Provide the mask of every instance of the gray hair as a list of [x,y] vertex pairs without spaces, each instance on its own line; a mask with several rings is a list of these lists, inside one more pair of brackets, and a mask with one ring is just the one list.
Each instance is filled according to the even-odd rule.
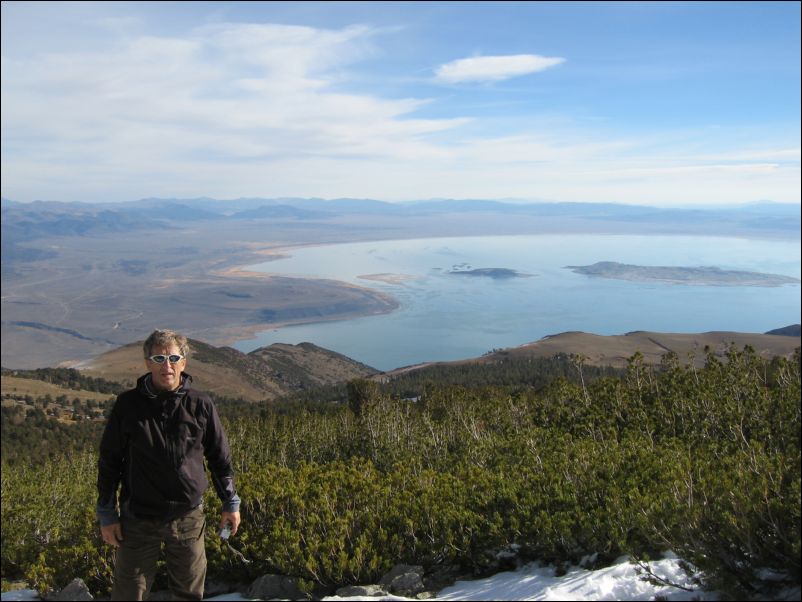
[[150,356],[154,347],[159,346],[168,347],[174,344],[178,347],[182,355],[187,356],[190,350],[187,338],[185,336],[170,330],[161,330],[157,329],[146,339],[143,346],[144,354],[146,358]]

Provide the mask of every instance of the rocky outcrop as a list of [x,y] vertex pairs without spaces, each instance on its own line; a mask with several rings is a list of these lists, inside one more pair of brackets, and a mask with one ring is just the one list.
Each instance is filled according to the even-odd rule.
[[298,585],[298,580],[287,576],[271,574],[267,574],[260,577],[254,581],[248,590],[247,595],[248,599],[254,599],[269,600],[274,599],[297,600],[303,600],[308,598],[307,594],[300,589]]
[[399,564],[381,578],[378,585],[384,586],[390,593],[406,597],[414,597],[425,590],[423,579],[424,570],[422,566],[418,565],[409,565]]
[[79,578],[75,578],[73,581],[57,593],[47,596],[45,600],[52,601],[90,601],[94,599],[84,581]]
[[339,597],[379,597],[388,595],[388,592],[378,585],[357,585],[355,586],[348,586],[337,589],[335,594]]
[[[460,574],[459,567],[451,565],[439,568],[427,576],[422,566],[398,564],[381,577],[378,584],[345,586],[336,590],[336,595],[340,597],[359,597],[368,598],[394,595],[408,598],[427,599],[435,596],[435,592],[452,584]],[[265,574],[258,578],[249,586],[239,589],[249,599],[315,600],[335,593],[332,589],[317,586],[310,592],[300,588],[299,579],[285,575]],[[85,584],[80,578],[76,578],[67,587],[46,597],[47,601],[85,601],[94,599]],[[207,582],[205,597],[213,596],[232,591],[229,584]],[[149,600],[167,600],[171,598],[171,593],[166,590],[153,592],[149,595]]]

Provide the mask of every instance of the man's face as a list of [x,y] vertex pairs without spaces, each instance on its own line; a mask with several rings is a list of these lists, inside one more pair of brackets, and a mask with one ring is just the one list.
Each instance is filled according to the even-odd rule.
[[[155,388],[161,391],[172,391],[177,389],[180,385],[182,372],[186,366],[186,359],[184,358],[174,364],[167,359],[161,364],[146,358],[145,363],[152,376],[152,381]],[[162,346],[156,345],[151,350],[151,355],[182,355],[180,349],[174,344],[167,346]]]

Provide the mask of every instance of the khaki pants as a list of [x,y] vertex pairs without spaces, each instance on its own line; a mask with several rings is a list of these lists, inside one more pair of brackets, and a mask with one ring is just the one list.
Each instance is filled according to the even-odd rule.
[[114,582],[111,600],[143,600],[148,596],[156,573],[161,544],[164,543],[168,580],[173,600],[202,600],[206,570],[206,559],[204,542],[205,526],[205,516],[201,505],[169,523],[157,519],[135,518],[125,518],[121,519],[123,542],[116,552]]

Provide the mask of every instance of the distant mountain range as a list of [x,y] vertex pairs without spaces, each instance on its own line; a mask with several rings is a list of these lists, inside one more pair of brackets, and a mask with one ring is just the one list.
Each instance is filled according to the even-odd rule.
[[763,202],[740,206],[698,209],[680,208],[662,208],[606,203],[516,203],[477,199],[471,200],[429,200],[392,203],[368,199],[350,199],[284,198],[272,199],[250,198],[223,200],[207,198],[184,199],[166,198],[150,198],[137,201],[120,203],[91,203],[36,201],[29,204],[2,199],[2,227],[4,249],[12,250],[11,244],[47,236],[79,236],[91,233],[129,232],[162,227],[167,224],[173,227],[182,227],[190,222],[248,220],[323,221],[350,216],[420,217],[453,214],[476,214],[481,213],[590,220],[598,223],[619,222],[634,225],[656,224],[668,232],[680,226],[698,228],[705,225],[707,233],[729,232],[736,229],[754,232],[780,232],[799,237],[801,222],[799,205]]

